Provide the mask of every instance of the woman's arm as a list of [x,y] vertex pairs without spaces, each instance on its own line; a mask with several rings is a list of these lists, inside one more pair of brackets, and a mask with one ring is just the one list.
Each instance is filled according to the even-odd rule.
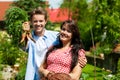
[[49,72],[46,68],[46,63],[44,61],[39,68],[40,75],[42,73],[46,78]]
[[69,74],[71,76],[72,80],[79,80],[80,76],[82,72],[82,68],[81,68],[79,63],[77,63],[77,64]]

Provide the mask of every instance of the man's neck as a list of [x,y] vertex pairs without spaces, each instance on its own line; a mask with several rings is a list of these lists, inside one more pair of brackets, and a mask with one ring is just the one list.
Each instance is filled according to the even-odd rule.
[[42,32],[36,32],[35,35],[40,37],[44,35],[45,31],[44,29]]

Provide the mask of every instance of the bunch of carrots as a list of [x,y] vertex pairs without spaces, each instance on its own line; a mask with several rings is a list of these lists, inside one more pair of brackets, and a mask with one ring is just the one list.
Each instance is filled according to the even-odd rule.
[[32,37],[32,35],[30,29],[30,23],[27,21],[23,23],[22,26],[23,31],[21,41],[20,39],[20,43],[24,42],[25,41],[26,46],[27,44],[28,39],[31,39],[34,43],[35,41]]

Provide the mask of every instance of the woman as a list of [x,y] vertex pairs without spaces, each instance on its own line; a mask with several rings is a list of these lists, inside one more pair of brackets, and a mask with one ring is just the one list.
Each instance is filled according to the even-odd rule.
[[83,49],[81,40],[79,30],[75,23],[71,20],[68,20],[63,22],[60,28],[61,29],[60,31],[60,35],[58,36],[60,43],[59,45],[54,46],[48,50],[45,61],[43,63],[40,67],[39,69],[40,73],[41,73],[46,77],[48,77],[56,73],[63,73],[69,75],[69,76],[71,79],[72,80],[79,80],[79,78],[81,74],[82,69],[79,65],[78,58],[80,57],[84,57],[86,59],[85,55],[85,51]]

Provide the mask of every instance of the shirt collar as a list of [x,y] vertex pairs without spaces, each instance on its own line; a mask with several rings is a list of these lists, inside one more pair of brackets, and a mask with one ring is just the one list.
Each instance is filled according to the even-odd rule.
[[[45,28],[45,32],[43,36],[43,39],[47,38],[48,36],[49,35],[47,30]],[[33,30],[32,32],[32,36],[34,37],[38,37],[40,36],[36,36]]]
[[49,37],[47,36],[49,35],[47,30],[45,28],[45,32],[43,36],[44,39]]

